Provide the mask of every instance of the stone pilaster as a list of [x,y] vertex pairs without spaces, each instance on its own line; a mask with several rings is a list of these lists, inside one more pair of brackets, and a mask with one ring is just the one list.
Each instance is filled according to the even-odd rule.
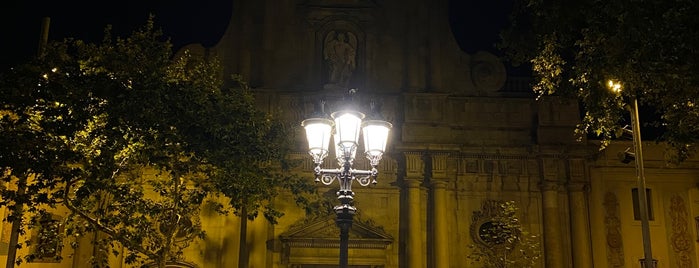
[[543,212],[544,236],[545,268],[553,268],[564,267],[563,252],[562,235],[559,205],[558,200],[558,195],[559,183],[555,181],[545,181],[540,184],[542,194]]
[[589,211],[587,201],[587,185],[583,183],[572,183],[568,185],[571,223],[572,255],[574,268],[592,268],[593,266],[592,262],[591,237],[589,221]]
[[569,169],[569,181],[567,185],[570,217],[572,260],[574,268],[593,268],[591,233],[589,220],[588,195],[589,186],[585,176],[585,163],[584,159],[576,158],[568,160]]
[[407,221],[408,221],[406,241],[406,259],[408,268],[420,268],[424,267],[424,260],[422,224],[421,209],[421,185],[424,178],[424,165],[422,152],[405,152],[406,166],[406,177],[405,181],[407,205]]
[[432,214],[433,216],[433,238],[430,242],[434,252],[434,267],[450,267],[449,262],[449,247],[450,243],[449,239],[448,222],[448,210],[447,193],[446,189],[448,184],[447,181],[447,163],[449,155],[446,153],[440,153],[431,155],[432,163],[432,177],[431,181],[433,204]]

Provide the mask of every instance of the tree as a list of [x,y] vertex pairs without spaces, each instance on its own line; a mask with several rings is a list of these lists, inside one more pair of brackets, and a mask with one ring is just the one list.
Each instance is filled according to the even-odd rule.
[[[28,110],[26,118],[37,117],[33,131],[50,141],[38,140],[32,148],[14,148],[22,153],[37,152],[51,152],[47,161],[17,161],[23,159],[9,159],[3,166],[14,175],[26,164],[33,182],[39,182],[29,194],[44,199],[21,202],[31,209],[42,202],[55,206],[58,202],[72,211],[66,222],[69,237],[78,237],[86,232],[97,232],[107,235],[93,241],[102,252],[108,252],[108,246],[120,243],[130,250],[125,260],[130,263],[149,260],[164,268],[166,262],[180,258],[183,249],[193,239],[204,235],[197,223],[196,214],[203,199],[212,188],[205,175],[212,168],[187,145],[187,139],[179,129],[192,122],[180,122],[183,111],[197,107],[187,107],[183,92],[194,91],[202,93],[218,90],[216,65],[202,61],[188,69],[178,68],[190,62],[188,57],[171,63],[171,46],[154,28],[151,20],[129,38],[112,40],[108,32],[102,44],[92,44],[70,39],[52,43],[40,58],[18,69],[19,77],[28,83],[8,82],[6,89],[26,98],[25,102],[10,100],[7,105],[20,112]],[[103,253],[95,258],[94,266],[102,266],[107,258]],[[8,194],[2,197],[9,202],[23,201]],[[19,133],[4,132],[14,139],[24,136]],[[15,131],[22,128],[10,126],[6,130]],[[31,107],[45,107],[38,111]],[[31,253],[26,259],[34,259]]]
[[[204,235],[198,220],[198,212],[206,198],[221,192],[231,197],[231,204],[251,204],[248,211],[257,212],[258,206],[276,194],[280,186],[290,185],[290,181],[279,182],[281,170],[285,144],[283,138],[289,138],[283,124],[254,109],[252,96],[244,86],[224,90],[221,75],[221,68],[216,59],[202,59],[185,53],[183,57],[172,59],[171,44],[154,28],[152,16],[143,27],[128,37],[112,39],[108,27],[102,43],[93,44],[71,39],[51,43],[42,56],[18,69],[11,78],[1,81],[3,93],[15,94],[4,103],[2,146],[14,154],[1,158],[6,181],[23,179],[30,185],[26,194],[8,190],[2,192],[4,205],[20,204],[33,209],[36,204],[63,205],[72,212],[66,220],[67,237],[79,237],[89,232],[98,233],[100,239],[93,239],[99,252],[94,257],[94,267],[104,266],[111,247],[119,244],[128,249],[126,259],[128,263],[154,263],[163,268],[167,262],[182,259],[183,250],[192,241]],[[269,208],[270,218],[281,216]],[[27,147],[12,147],[18,140]],[[247,195],[255,187],[267,187],[254,192]],[[310,189],[295,187],[295,193]]]
[[[621,133],[622,120],[628,122],[627,104],[636,99],[645,111],[652,111],[642,116],[648,127],[658,128],[663,133],[658,137],[673,147],[677,153],[673,160],[684,160],[693,150],[699,136],[699,111],[696,92],[698,88],[699,33],[694,30],[699,24],[699,19],[695,15],[699,10],[699,2],[686,0],[590,1],[568,1],[518,0],[511,16],[511,25],[501,33],[502,41],[499,45],[514,64],[531,64],[535,80],[533,88],[540,96],[554,94],[580,99],[586,112],[576,131],[581,137],[589,133],[600,137],[604,146]],[[621,83],[624,89],[620,94],[610,91],[607,85],[610,81]]]
[[482,263],[484,268],[530,268],[535,266],[541,254],[537,236],[529,234],[524,228],[517,215],[517,207],[515,201],[490,201],[490,204],[485,204],[483,208],[493,208],[487,213],[490,217],[478,223],[477,230],[472,230],[476,244],[470,246],[471,252],[467,257],[474,262]]
[[[205,124],[191,126],[187,131],[188,136],[193,137],[192,144],[202,148],[210,148],[200,153],[216,168],[210,178],[219,194],[226,198],[235,215],[241,219],[240,231],[239,262],[238,267],[247,267],[248,260],[246,236],[248,220],[254,220],[260,213],[272,224],[284,214],[274,208],[272,201],[281,190],[289,190],[295,197],[296,204],[306,206],[313,198],[309,195],[315,191],[315,187],[311,184],[311,180],[298,177],[288,171],[301,163],[288,158],[289,154],[295,146],[293,135],[296,131],[294,126],[276,119],[273,115],[256,110],[253,91],[239,75],[233,75],[232,79],[236,82],[235,86],[223,91],[228,93],[203,98],[203,95],[189,96],[189,100],[197,106],[208,107],[189,115],[189,119],[202,118]],[[236,116],[225,116],[220,113],[228,113]]]
[[[7,207],[10,211],[4,220],[12,223],[8,257],[6,267],[13,267],[15,263],[20,264],[23,260],[16,257],[16,249],[29,245],[30,241],[19,241],[19,235],[24,234],[24,226],[36,226],[47,214],[49,210],[59,204],[63,179],[70,176],[72,168],[64,163],[76,162],[78,155],[66,148],[65,137],[69,137],[89,120],[65,105],[63,91],[48,90],[46,80],[53,69],[31,63],[18,66],[0,74],[0,111],[0,148],[3,152],[0,156],[1,179],[4,184],[0,192],[0,205]],[[35,258],[35,254],[31,254],[25,258],[30,261]]]

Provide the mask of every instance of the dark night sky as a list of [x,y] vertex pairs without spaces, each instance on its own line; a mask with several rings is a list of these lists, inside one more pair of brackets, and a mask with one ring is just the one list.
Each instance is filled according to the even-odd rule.
[[[143,24],[150,13],[154,14],[156,23],[163,31],[165,35],[170,37],[176,49],[181,45],[193,43],[201,43],[205,46],[215,45],[224,32],[230,19],[233,0],[169,0],[160,0],[88,1],[41,1],[9,0],[0,11],[0,30],[4,53],[0,53],[0,67],[4,69],[35,55],[39,41],[42,18],[50,17],[49,39],[55,40],[70,37],[91,41],[99,41],[103,36],[103,29],[107,24],[111,24],[115,35],[124,36]],[[507,24],[507,16],[512,0],[451,0],[450,21],[454,27],[455,37],[464,51],[471,53],[480,50],[495,52],[493,45],[497,40],[499,30]]]
[[106,25],[111,24],[113,35],[125,36],[144,24],[150,13],[154,14],[156,23],[176,46],[192,43],[201,43],[207,46],[214,45],[224,32],[230,18],[232,7],[232,0],[199,0],[195,1],[173,0],[168,1],[156,0],[92,1],[37,1],[11,0],[0,11],[0,28],[4,53],[0,53],[0,63],[4,69],[19,61],[29,58],[36,54],[43,17],[50,17],[49,39],[59,40],[69,36],[89,41],[100,41]]

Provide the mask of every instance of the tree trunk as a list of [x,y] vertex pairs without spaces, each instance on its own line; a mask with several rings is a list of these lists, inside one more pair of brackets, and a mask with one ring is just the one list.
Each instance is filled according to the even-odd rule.
[[[13,268],[15,264],[17,247],[18,243],[19,235],[23,214],[23,203],[18,201],[10,212],[16,215],[16,218],[12,221],[11,232],[9,241],[8,246],[8,253],[6,265],[6,268]],[[19,197],[15,199],[21,199],[25,193],[26,189],[26,176],[20,176],[18,184],[17,197]]]
[[247,227],[247,211],[244,205],[240,212],[241,223],[240,224],[240,234],[239,249],[239,253],[238,268],[244,268],[248,267],[248,263],[249,259],[246,239]]
[[158,260],[158,267],[161,268],[165,268],[166,266],[166,259],[167,254],[161,254],[161,255]]
[[16,219],[12,222],[11,231],[8,247],[8,253],[6,265],[6,268],[13,268],[15,264],[16,254],[18,242],[19,232],[19,228],[21,224],[21,212],[18,219]]

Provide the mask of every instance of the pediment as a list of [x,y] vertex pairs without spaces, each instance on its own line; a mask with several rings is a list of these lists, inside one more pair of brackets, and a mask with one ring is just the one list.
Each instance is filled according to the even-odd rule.
[[[335,216],[319,218],[312,220],[303,220],[296,223],[286,232],[279,236],[280,241],[287,246],[292,247],[317,248],[337,248],[339,244],[339,240],[340,231],[335,221]],[[364,221],[355,217],[349,232],[349,248],[379,248],[384,249],[393,242],[393,238],[380,227],[376,226],[372,221]]]

